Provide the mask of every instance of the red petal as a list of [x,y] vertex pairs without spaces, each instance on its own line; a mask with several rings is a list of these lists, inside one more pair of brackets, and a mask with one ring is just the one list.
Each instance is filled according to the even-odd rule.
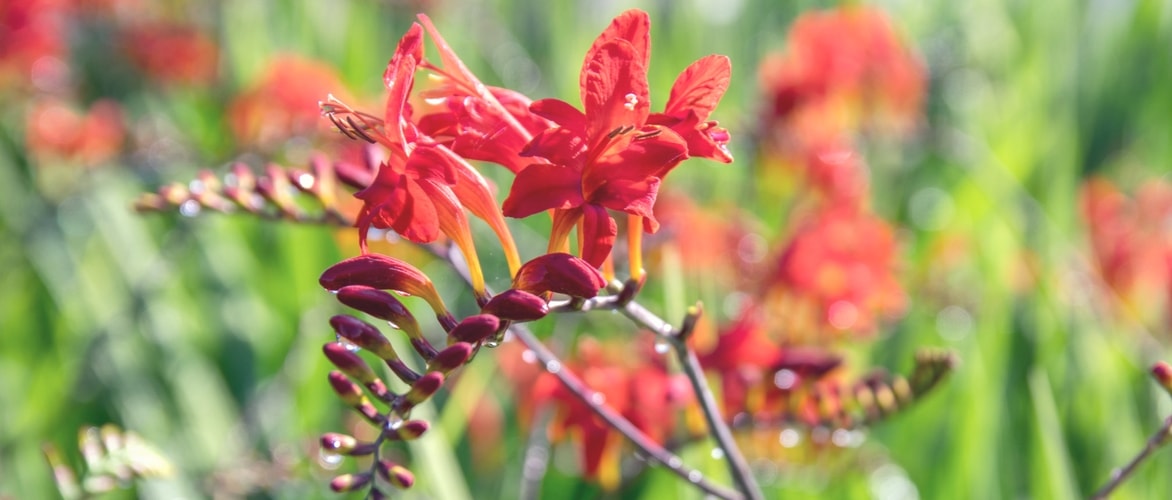
[[391,222],[391,227],[406,239],[418,243],[428,243],[436,240],[440,233],[440,219],[436,206],[425,191],[417,183],[407,179],[403,184],[404,188],[397,193],[405,193],[406,197],[401,209]]
[[637,60],[641,61],[644,68],[649,67],[650,50],[649,17],[646,12],[636,9],[630,9],[617,16],[605,30],[596,38],[587,54],[587,58],[606,42],[617,39],[625,40],[631,44],[640,56]]
[[580,223],[582,230],[580,243],[582,248],[581,252],[583,260],[595,267],[600,267],[610,254],[617,234],[617,225],[615,221],[601,205],[585,204],[583,208],[583,218]]
[[641,62],[641,57],[632,44],[624,40],[610,40],[593,51],[583,66],[581,77],[581,96],[588,121],[587,136],[593,141],[599,141],[620,126],[642,127],[649,113],[649,92],[645,66]]
[[595,191],[590,202],[612,209],[644,217],[653,217],[653,208],[661,180],[656,177],[648,177],[638,181],[620,180],[608,182]]
[[709,55],[694,62],[680,74],[673,85],[664,113],[681,119],[689,111],[694,111],[699,121],[704,121],[715,108],[728,87],[731,75],[731,64],[728,57],[721,55]]
[[670,130],[657,127],[647,127],[639,131],[640,134],[657,134],[644,139],[633,140],[623,150],[600,159],[586,169],[583,176],[582,185],[587,200],[598,202],[602,199],[632,199],[640,197],[642,193],[621,194],[622,186],[628,186],[633,189],[646,183],[650,177],[664,177],[672,169],[687,157],[687,144],[680,136]]
[[536,101],[530,104],[530,110],[535,114],[554,122],[559,125],[584,136],[587,125],[587,118],[585,114],[566,102],[558,99],[549,98]]
[[[446,73],[459,80],[460,85],[470,89],[484,89],[485,87],[463,63],[435,27],[428,16],[419,13],[418,19],[426,28],[438,50]],[[422,56],[418,59],[422,62]]]
[[452,164],[452,160],[441,152],[434,146],[418,146],[407,161],[405,169],[412,178],[418,180],[430,180],[449,185],[456,184],[457,180],[456,167]]
[[566,209],[578,206],[583,203],[580,174],[573,169],[559,165],[547,164],[534,164],[525,168],[516,176],[509,195],[504,202],[502,209],[505,216],[521,218],[546,210],[555,208]]
[[567,166],[579,171],[585,159],[584,154],[587,150],[587,144],[584,136],[564,127],[556,127],[544,131],[537,135],[519,154],[524,157],[541,157],[554,164]]
[[384,74],[384,82],[388,92],[386,104],[384,121],[388,136],[394,142],[402,147],[406,146],[407,140],[403,134],[401,123],[405,116],[409,114],[407,99],[413,87],[414,75],[418,61],[422,58],[422,28],[417,24],[413,24],[401,40]]

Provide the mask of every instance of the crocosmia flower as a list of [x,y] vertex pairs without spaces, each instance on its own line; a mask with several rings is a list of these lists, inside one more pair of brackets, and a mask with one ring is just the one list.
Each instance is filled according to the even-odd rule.
[[[580,76],[582,111],[563,101],[549,98],[532,103],[532,111],[558,125],[537,135],[522,154],[547,160],[529,165],[519,172],[502,210],[510,217],[524,217],[546,210],[555,210],[550,251],[561,250],[573,226],[578,226],[581,257],[593,266],[600,266],[609,255],[617,233],[617,224],[607,210],[626,212],[649,233],[659,229],[652,210],[662,178],[688,156],[694,142],[697,155],[724,158],[714,151],[722,149],[728,135],[704,121],[727,84],[727,60],[707,57],[685,73],[666,112],[652,118],[646,72],[650,48],[648,16],[643,11],[631,10],[619,15],[595,41],[586,56]],[[639,267],[634,259],[639,250],[632,247],[633,267]]]

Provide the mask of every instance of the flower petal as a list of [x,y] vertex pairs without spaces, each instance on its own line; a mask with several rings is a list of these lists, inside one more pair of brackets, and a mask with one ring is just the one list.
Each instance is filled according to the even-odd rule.
[[580,242],[582,259],[594,267],[600,267],[610,254],[617,234],[617,223],[601,205],[585,204],[583,208],[583,218],[581,224]]
[[562,165],[578,170],[582,168],[587,150],[587,144],[584,136],[566,127],[555,127],[539,133],[519,154],[525,157],[539,157],[544,158],[553,164]]
[[630,141],[625,147],[598,159],[584,171],[582,183],[587,199],[591,198],[592,192],[607,181],[620,179],[631,181],[640,180],[650,176],[663,177],[688,156],[686,142],[680,135],[669,129],[658,126],[647,126],[632,135],[636,138]]
[[650,21],[647,13],[638,9],[630,9],[615,17],[607,28],[596,38],[587,54],[587,58],[600,47],[608,41],[619,39],[629,42],[640,56],[639,60],[645,68],[649,66],[650,50],[650,35],[649,31]]
[[548,164],[533,164],[522,170],[517,176],[503,205],[502,211],[506,216],[521,218],[546,210],[558,208],[563,209],[573,208],[583,203],[580,174],[573,169],[558,165]]
[[680,74],[673,85],[664,113],[673,116],[681,118],[689,111],[694,111],[700,121],[704,121],[715,108],[728,87],[731,76],[731,64],[728,57],[721,55],[709,55],[694,62]]
[[407,142],[402,127],[403,120],[409,113],[407,102],[408,97],[413,87],[414,75],[417,65],[422,56],[422,29],[420,25],[414,23],[401,40],[384,74],[384,83],[388,91],[385,109],[384,123],[387,130],[387,135],[394,144],[401,148],[406,148]]
[[567,102],[558,99],[548,98],[535,101],[530,104],[530,110],[535,114],[581,135],[585,134],[587,126],[587,119],[585,114]]
[[606,42],[593,51],[585,62],[580,78],[581,84],[581,96],[585,112],[588,119],[587,136],[596,141],[606,137],[619,127],[630,126],[639,127],[643,125],[649,113],[649,91],[645,66],[641,61],[641,56],[632,44],[625,40],[617,39]]

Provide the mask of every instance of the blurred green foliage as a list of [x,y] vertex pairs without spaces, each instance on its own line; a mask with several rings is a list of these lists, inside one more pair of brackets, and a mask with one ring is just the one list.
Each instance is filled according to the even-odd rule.
[[[298,52],[331,63],[356,94],[378,98],[383,67],[417,8],[425,6],[450,42],[480,78],[534,95],[577,99],[577,74],[586,46],[611,17],[627,7],[643,7],[653,18],[652,94],[663,96],[679,69],[707,52],[730,55],[735,81],[715,117],[731,130],[738,162],[726,167],[698,162],[680,169],[671,183],[706,202],[735,199],[783,232],[779,201],[756,195],[751,134],[761,106],[755,67],[764,54],[781,49],[793,17],[824,2],[534,2],[530,1],[322,2],[257,1],[165,5],[208,28],[223,51],[219,79],[211,88],[157,87],[106,70],[102,25],[72,33],[84,99],[114,96],[130,115],[157,128],[163,137],[100,169],[38,162],[24,149],[24,107],[10,97],[0,112],[0,498],[51,498],[56,492],[41,443],[54,443],[74,463],[78,428],[112,422],[139,434],[173,462],[176,475],[134,483],[120,495],[152,498],[266,496],[282,498],[332,497],[313,442],[320,433],[344,428],[347,413],[328,390],[319,344],[332,339],[326,320],[341,309],[315,283],[319,272],[347,255],[352,235],[226,216],[139,216],[129,207],[139,193],[231,160],[240,153],[222,118],[226,104],[279,52]],[[902,280],[911,300],[908,312],[859,353],[860,362],[905,371],[917,346],[948,346],[964,361],[954,376],[917,407],[873,429],[859,450],[780,461],[761,480],[772,496],[793,498],[947,498],[1073,498],[1088,495],[1142,446],[1172,405],[1146,377],[1146,366],[1170,354],[1166,324],[1144,324],[1112,313],[1118,298],[1096,278],[1078,208],[1078,189],[1087,175],[1100,172],[1132,183],[1166,174],[1172,158],[1172,4],[1158,0],[1119,2],[886,2],[880,3],[931,69],[926,127],[913,141],[869,147],[873,205],[901,229]],[[405,497],[516,497],[526,432],[511,425],[503,431],[504,467],[487,470],[472,465],[462,414],[439,407],[441,425],[410,451],[419,482]],[[1121,489],[1117,498],[1172,498],[1171,456],[1160,452]],[[550,498],[593,497],[601,491],[579,480],[557,450],[543,489]],[[696,494],[665,473],[653,471],[625,493],[646,498]],[[659,288],[642,298],[669,317],[704,291]],[[491,354],[467,368],[483,389],[500,393]],[[927,192],[951,208],[927,223],[913,201]],[[720,480],[724,471],[701,445],[682,454]],[[961,257],[940,272],[941,247],[959,245]],[[520,234],[519,243],[541,246],[539,237]]]

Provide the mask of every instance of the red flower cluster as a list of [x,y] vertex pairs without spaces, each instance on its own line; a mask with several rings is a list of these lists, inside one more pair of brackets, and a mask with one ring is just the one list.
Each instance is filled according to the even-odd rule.
[[[363,243],[368,228],[390,228],[416,243],[432,242],[442,234],[457,243],[468,261],[477,292],[484,298],[483,280],[464,209],[489,223],[501,242],[514,275],[521,263],[502,216],[524,217],[552,209],[554,221],[548,252],[566,252],[571,229],[578,227],[579,256],[596,269],[607,261],[618,232],[611,210],[629,213],[631,273],[641,274],[641,233],[658,230],[653,208],[662,178],[684,159],[696,156],[727,162],[732,159],[727,150],[728,133],[708,118],[728,85],[730,66],[725,56],[704,57],[685,70],[675,82],[663,112],[651,113],[646,71],[649,58],[649,21],[645,12],[632,10],[618,16],[589,49],[580,79],[584,112],[556,98],[533,101],[514,91],[485,86],[464,65],[425,16],[401,40],[384,76],[388,92],[386,111],[381,117],[355,111],[334,98],[323,104],[323,111],[346,135],[382,145],[389,151],[371,185],[356,195],[364,203],[357,220]],[[501,209],[497,207],[491,186],[467,160],[490,161],[518,174]],[[429,71],[435,86],[415,94],[423,103],[412,101],[417,70]],[[439,49],[440,64],[424,58],[423,37],[425,29]]]
[[867,7],[851,6],[828,11],[805,14],[798,18],[789,33],[787,51],[767,57],[759,67],[760,83],[771,103],[762,119],[768,152],[778,155],[781,163],[795,165],[809,183],[833,203],[861,204],[865,197],[867,182],[866,166],[853,154],[852,136],[866,128],[902,131],[909,129],[918,122],[926,84],[924,67],[899,39],[882,11]]
[[794,23],[787,40],[788,52],[767,57],[760,69],[760,83],[772,100],[766,120],[826,129],[855,130],[866,124],[903,128],[912,125],[918,118],[925,88],[925,78],[923,64],[903,45],[883,11],[863,6],[849,6],[832,10],[804,14]]
[[29,0],[25,1],[7,1],[0,5],[0,89],[24,85],[31,80],[35,83],[47,71],[53,70],[52,65],[61,65],[67,54],[67,41],[64,25],[67,2],[56,0]]

